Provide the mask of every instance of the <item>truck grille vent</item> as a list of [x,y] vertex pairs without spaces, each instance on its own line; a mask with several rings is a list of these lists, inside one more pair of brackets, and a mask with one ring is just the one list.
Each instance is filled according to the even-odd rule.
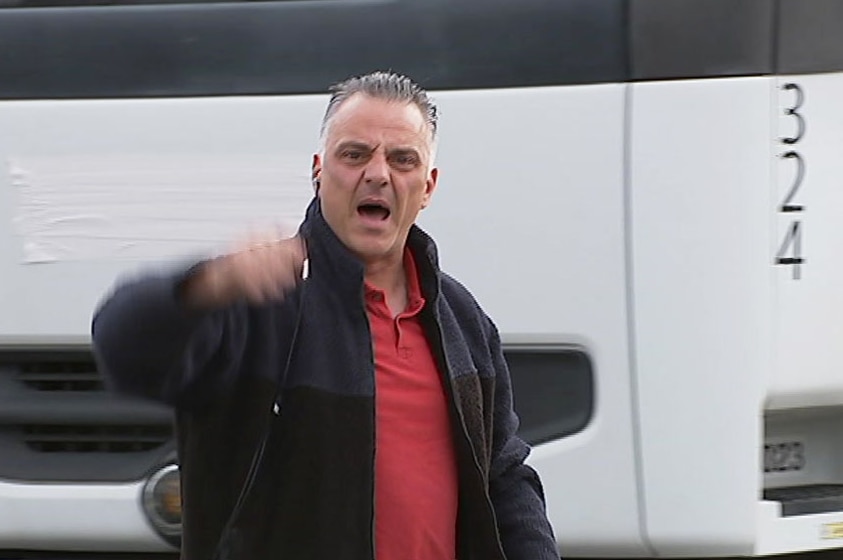
[[0,479],[30,482],[124,482],[141,480],[160,465],[173,460],[176,452],[172,410],[157,404],[116,394],[106,390],[91,352],[86,348],[58,348],[0,349]]
[[161,447],[169,441],[171,437],[169,426],[100,426],[78,425],[24,425],[23,428],[25,444],[32,450],[45,453],[128,453],[148,451]]
[[88,362],[57,361],[55,362],[37,362],[21,364],[17,377],[19,382],[36,391],[100,391],[105,390],[102,381],[93,364]]

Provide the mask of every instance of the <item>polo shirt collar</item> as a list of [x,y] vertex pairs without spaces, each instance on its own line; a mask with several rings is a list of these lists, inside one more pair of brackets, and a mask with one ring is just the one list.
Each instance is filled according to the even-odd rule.
[[[404,317],[413,316],[419,313],[425,305],[425,299],[422,293],[418,273],[418,271],[412,251],[407,247],[405,247],[403,258],[403,266],[407,281],[407,306],[405,310],[401,310],[398,314]],[[373,296],[379,297],[379,301],[385,301],[385,292],[381,289],[370,284],[364,281],[364,288],[367,299]]]
[[[329,282],[332,288],[349,297],[359,298],[364,281],[364,264],[342,243],[324,219],[318,195],[311,200],[306,212],[305,219],[300,228],[300,232],[306,243],[309,262],[309,278],[319,282]],[[413,225],[410,230],[405,251],[405,270],[410,271],[407,267],[408,259],[415,273],[407,275],[415,287],[408,285],[408,289],[415,289],[420,298],[433,299],[439,292],[439,271],[437,250],[434,242],[419,226]]]

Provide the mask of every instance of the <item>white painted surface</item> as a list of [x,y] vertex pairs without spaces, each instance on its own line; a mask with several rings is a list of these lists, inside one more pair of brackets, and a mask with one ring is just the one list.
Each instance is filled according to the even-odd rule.
[[[0,336],[37,341],[45,337],[66,338],[88,333],[92,311],[117,277],[145,265],[158,265],[176,258],[204,255],[218,247],[220,238],[238,229],[244,235],[252,227],[264,225],[270,208],[287,198],[295,198],[296,188],[307,201],[312,191],[309,179],[310,159],[317,142],[318,128],[327,96],[289,97],[282,98],[170,99],[151,100],[0,102],[0,225]],[[116,180],[118,166],[128,160],[146,162],[153,177],[172,179],[175,192],[189,193],[201,188],[200,179],[210,161],[224,170],[215,180],[226,179],[253,163],[254,167],[239,183],[232,179],[231,194],[244,193],[241,202],[249,207],[250,212],[237,205],[221,206],[218,201],[196,194],[186,209],[193,212],[195,234],[208,235],[204,250],[198,239],[179,240],[166,249],[148,242],[116,259],[112,245],[84,248],[66,235],[62,241],[71,242],[76,258],[36,264],[28,263],[25,238],[17,227],[21,201],[8,167],[18,162],[36,176],[57,167],[65,175],[76,166],[87,163],[87,173],[100,168]],[[153,215],[130,227],[121,222],[125,215],[112,215],[111,233],[142,237],[152,224]],[[124,187],[125,200],[149,200],[132,170],[113,188],[118,196]],[[174,212],[183,218],[184,201],[168,204],[162,196],[161,213]],[[160,164],[176,161],[182,178],[163,173]],[[299,203],[292,209],[278,209],[279,215],[301,215],[303,209]],[[265,182],[277,174],[278,192],[268,192]],[[51,210],[67,213],[66,202]],[[212,214],[219,219],[208,225],[204,218]],[[58,235],[67,234],[67,228],[55,228]]]
[[540,472],[545,485],[549,511],[565,556],[587,553],[610,556],[621,551],[643,553],[638,524],[627,355],[623,229],[623,85],[436,93],[443,114],[439,151],[440,185],[431,207],[423,212],[421,222],[440,243],[442,266],[466,284],[497,323],[505,341],[515,338],[580,344],[587,349],[595,367],[597,403],[593,424],[578,436],[535,448],[531,462]]
[[[794,280],[790,267],[778,267],[775,276],[775,364],[767,393],[768,409],[781,409],[843,404],[843,319],[843,260],[840,255],[843,244],[843,229],[841,220],[843,205],[843,112],[840,101],[843,97],[843,73],[777,78],[777,84],[796,83],[804,90],[804,102],[799,111],[805,119],[805,134],[802,140],[790,146],[776,145],[777,154],[792,149],[803,156],[806,168],[805,178],[793,201],[805,207],[803,212],[786,214],[774,213],[791,187],[794,174],[794,162],[782,161],[776,163],[776,199],[771,213],[776,217],[772,252],[776,251],[792,221],[800,220],[802,229],[802,249],[805,260],[799,280]],[[795,118],[783,114],[783,109],[792,105],[794,96],[779,90],[776,116],[777,136],[791,136],[795,128]]]
[[[439,189],[420,222],[439,241],[443,266],[466,284],[496,321],[505,341],[519,339],[584,345],[596,368],[597,404],[593,424],[579,436],[538,447],[530,459],[544,477],[549,511],[564,554],[646,552],[641,543],[633,446],[625,289],[623,168],[624,84],[598,86],[434,93],[443,113],[438,163],[442,171]],[[281,155],[287,170],[298,157],[303,175],[298,187],[279,172],[278,192],[299,188],[310,197],[307,175],[326,96],[300,97],[83,102],[0,103],[0,128],[11,132],[0,137],[0,156],[36,170],[49,168],[57,162],[108,162],[108,181],[130,192],[144,187],[131,172],[122,178],[117,171],[123,161],[178,162],[188,178],[174,186],[179,195],[199,190],[205,161],[226,169],[241,169],[244,158],[253,158],[266,167],[230,188],[252,194],[243,201],[261,218],[278,197],[266,188],[266,177]],[[168,246],[159,259],[151,258],[150,245],[128,258],[107,258],[78,244],[76,258],[55,259],[52,263],[27,264],[21,238],[10,235],[14,214],[11,176],[0,175],[0,237],[16,241],[0,248],[0,304],[10,311],[0,315],[0,340],[32,341],[85,337],[95,305],[117,277],[145,266],[173,260],[184,248],[204,252],[200,243],[185,248],[179,241]],[[207,232],[206,215],[226,210],[198,195],[183,202],[195,216],[196,233]],[[222,215],[227,227],[239,223],[248,228],[250,213],[240,208]],[[147,232],[149,221],[134,225],[118,224],[124,238]],[[191,215],[164,200],[161,212],[177,212],[181,220]],[[167,174],[158,167],[153,171],[158,185]],[[217,232],[208,232],[208,245],[218,242]],[[575,504],[588,504],[588,516]]]
[[756,503],[759,491],[760,410],[769,357],[771,283],[768,257],[770,177],[770,80],[766,78],[639,83],[633,86],[632,141],[632,213],[635,325],[644,500],[648,535],[659,556],[751,554],[756,536]]
[[[843,123],[834,101],[842,96],[840,75],[799,78],[806,89],[806,175],[802,279],[794,282],[787,269],[771,265],[786,225],[774,211],[791,174],[773,139],[791,122],[778,115],[781,98],[774,79],[760,78],[462,92],[434,92],[443,112],[440,152],[441,186],[420,221],[439,241],[443,266],[467,285],[498,324],[505,340],[577,344],[588,350],[596,371],[597,399],[594,420],[582,434],[536,447],[530,460],[545,481],[549,512],[564,556],[646,556],[645,535],[659,555],[735,555],[828,547],[816,534],[816,520],[837,519],[836,514],[780,519],[774,504],[758,502],[762,487],[809,481],[843,482],[843,447],[836,436],[837,419],[811,420],[788,414],[794,406],[842,405],[843,388],[834,368],[843,358],[835,250],[843,245],[838,222]],[[299,214],[311,191],[307,173],[326,96],[0,103],[0,329],[0,341],[16,343],[86,339],[93,308],[117,277],[141,268],[213,250],[227,234],[274,214],[266,210],[300,191],[302,203],[283,210]],[[128,160],[148,162],[160,178],[162,162],[175,162],[189,177],[176,187],[181,195],[200,189],[207,161],[224,170],[212,179],[221,183],[243,174],[231,193],[243,192],[243,207],[191,196],[189,210],[164,202],[161,207],[196,225],[186,246],[182,237],[126,255],[75,243],[76,252],[34,264],[20,229],[21,201],[8,166],[42,172],[59,162],[93,162],[135,197],[144,184],[119,171]],[[91,548],[148,550],[160,545],[141,516],[136,487],[86,486],[25,486],[0,483],[0,549],[45,541],[45,547]],[[779,441],[800,436],[808,446],[810,467],[799,475],[761,477],[761,441]],[[629,368],[624,226],[631,226],[636,364]],[[630,215],[624,212],[624,93],[632,93]],[[111,224],[131,236],[144,232],[151,222]],[[110,520],[91,526],[88,515],[105,510]],[[277,173],[278,191],[266,187]],[[640,423],[640,448],[632,436]],[[213,211],[220,221],[203,222]]]
[[141,509],[142,484],[100,484],[78,485],[28,484],[0,482],[0,549],[107,551],[121,550],[143,552],[167,551],[172,550],[151,528]]
[[283,154],[252,155],[234,154],[224,158],[154,153],[126,156],[67,156],[12,159],[8,167],[18,200],[13,226],[23,251],[23,264],[83,261],[131,261],[159,259],[212,250],[225,251],[243,231],[246,224],[258,230],[277,228],[279,223],[288,223],[290,230],[302,220],[311,192],[303,187],[309,174],[299,158],[287,160]]
[[828,513],[787,517],[780,517],[780,504],[773,502],[759,501],[757,507],[758,538],[754,553],[760,555],[768,555],[811,550],[826,550],[843,547],[843,538],[828,538],[828,525],[843,525],[843,512]]

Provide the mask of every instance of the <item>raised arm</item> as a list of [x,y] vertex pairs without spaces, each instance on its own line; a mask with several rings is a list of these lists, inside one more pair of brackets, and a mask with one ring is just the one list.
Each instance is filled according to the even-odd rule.
[[121,284],[95,313],[92,329],[95,356],[109,386],[117,391],[175,404],[185,403],[225,384],[237,370],[249,331],[247,327],[256,305],[279,300],[294,287],[301,275],[304,247],[298,237],[286,240],[251,245],[222,257],[201,263],[179,274],[151,276]]

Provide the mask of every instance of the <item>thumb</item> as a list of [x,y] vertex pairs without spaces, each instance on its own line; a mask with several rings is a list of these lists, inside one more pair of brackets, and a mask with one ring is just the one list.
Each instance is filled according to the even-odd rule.
[[280,221],[275,226],[275,231],[278,239],[287,239],[299,236],[299,230],[298,225],[290,221]]

